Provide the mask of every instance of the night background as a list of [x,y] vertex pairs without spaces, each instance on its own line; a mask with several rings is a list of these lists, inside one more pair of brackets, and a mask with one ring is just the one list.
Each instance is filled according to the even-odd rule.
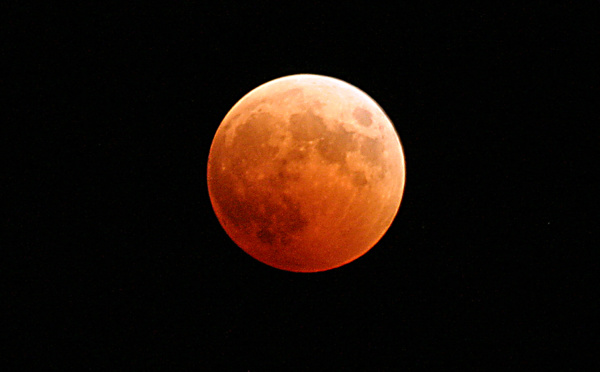
[[[371,2],[334,6],[219,2],[210,6],[186,0],[162,5],[80,5],[62,8],[51,5],[4,5],[1,17],[2,59],[13,63],[2,71],[3,152],[10,165],[3,175],[2,259],[4,332],[11,346],[3,351],[3,371],[33,366],[40,370],[213,370],[217,371],[306,370],[391,370],[431,368],[558,367],[562,370],[580,370],[597,360],[597,334],[591,331],[596,294],[589,290],[599,266],[590,253],[598,244],[592,210],[598,136],[591,133],[597,123],[598,65],[592,62],[599,12],[573,1],[554,6],[539,2],[445,8],[425,2],[383,8]],[[387,112],[401,139],[407,164],[405,193],[397,216],[384,238],[364,256],[341,268],[312,275],[276,270],[251,258],[233,243],[221,227],[210,204],[206,182],[207,157],[215,131],[231,107],[247,92],[272,79],[296,73],[322,74],[344,80],[366,92]]]

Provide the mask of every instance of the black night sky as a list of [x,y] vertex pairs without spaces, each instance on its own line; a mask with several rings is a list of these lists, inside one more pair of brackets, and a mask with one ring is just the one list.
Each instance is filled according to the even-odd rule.
[[[592,336],[585,314],[593,310],[587,289],[598,266],[589,253],[597,233],[590,208],[597,186],[592,183],[598,139],[590,133],[600,118],[590,96],[598,91],[598,70],[591,61],[590,39],[598,36],[598,11],[573,2],[553,6],[539,2],[444,8],[423,2],[382,7],[370,2],[335,6],[224,1],[207,7],[204,2],[184,1],[154,5],[17,5],[2,12],[3,59],[12,62],[2,75],[5,127],[18,130],[2,137],[10,166],[2,178],[8,189],[2,223],[2,273],[7,286],[3,299],[11,347],[3,358],[7,370],[35,366],[37,370],[189,370],[232,371],[453,369],[468,366],[474,369],[559,366],[576,370],[592,364],[596,349],[582,341]],[[297,73],[323,74],[345,80],[371,95],[392,119],[403,145],[407,164],[406,188],[398,215],[385,236],[371,251],[351,264],[324,273],[300,274],[277,270],[252,259],[230,240],[213,214],[206,185],[206,167],[211,140],[224,115],[248,91],[274,78]]]

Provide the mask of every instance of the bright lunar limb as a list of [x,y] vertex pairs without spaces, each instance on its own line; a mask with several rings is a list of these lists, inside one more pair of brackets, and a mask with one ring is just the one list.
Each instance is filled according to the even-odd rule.
[[217,217],[226,232],[237,245],[254,258],[273,267],[294,272],[317,272],[339,267],[363,255],[379,241],[394,220],[400,205],[405,183],[405,164],[402,146],[392,123],[379,105],[363,91],[338,79],[317,75],[301,74],[279,78],[262,85],[245,95],[227,114],[216,132],[209,154],[207,178],[210,198]]

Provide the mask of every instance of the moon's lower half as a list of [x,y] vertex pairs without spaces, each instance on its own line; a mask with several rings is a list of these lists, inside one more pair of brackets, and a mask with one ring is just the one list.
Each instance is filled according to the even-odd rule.
[[338,267],[359,257],[375,245],[390,226],[399,208],[405,181],[404,157],[398,136],[390,120],[374,100],[354,86],[333,78],[315,75],[293,75],[264,84],[247,94],[228,113],[218,129],[211,147],[208,165],[208,184],[210,197],[218,219],[232,240],[249,254],[260,261],[280,269],[301,272],[316,272]]

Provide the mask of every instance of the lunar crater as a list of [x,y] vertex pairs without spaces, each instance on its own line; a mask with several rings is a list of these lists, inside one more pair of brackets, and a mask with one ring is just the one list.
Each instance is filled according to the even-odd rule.
[[361,126],[365,127],[369,127],[372,123],[372,119],[371,118],[372,116],[371,112],[361,107],[356,107],[353,112],[353,116]]
[[316,115],[311,110],[303,113],[295,113],[290,116],[289,121],[289,130],[294,140],[305,142],[309,142],[320,137],[325,127],[324,121],[320,116]]

